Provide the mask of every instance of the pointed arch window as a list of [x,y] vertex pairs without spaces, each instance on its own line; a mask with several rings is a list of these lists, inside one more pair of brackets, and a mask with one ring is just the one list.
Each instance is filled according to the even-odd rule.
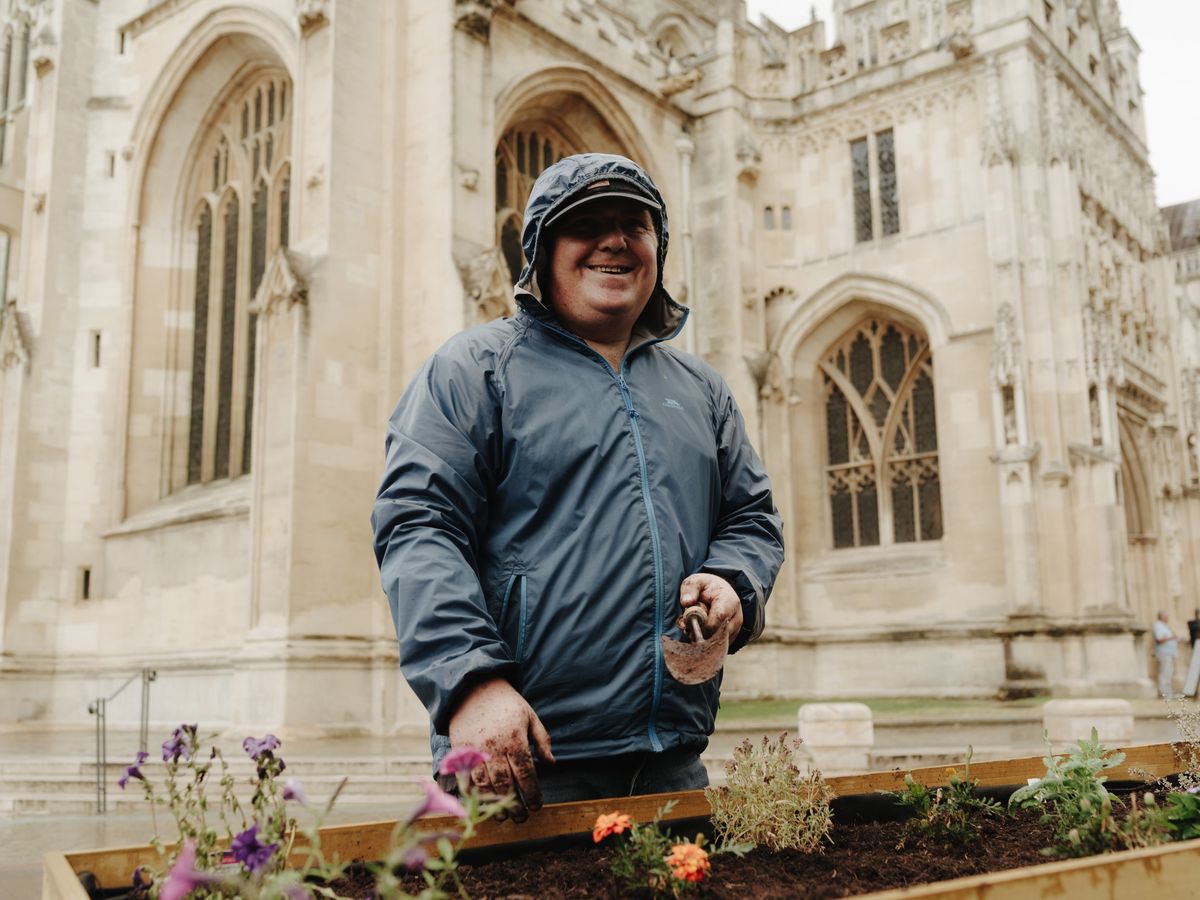
[[824,392],[826,443],[825,474],[833,548],[846,548],[937,540],[943,535],[932,360],[925,337],[895,322],[873,317],[856,326],[832,347],[819,364]]
[[526,202],[533,184],[539,174],[548,166],[568,155],[578,152],[555,126],[547,122],[534,122],[510,129],[502,136],[495,153],[496,225],[496,239],[509,266],[511,279],[514,285],[522,269],[524,262],[520,241],[520,229]]
[[192,325],[189,403],[185,463],[173,465],[172,489],[247,474],[251,464],[257,317],[251,306],[271,254],[287,243],[290,190],[290,119],[287,108],[288,83],[284,75],[266,72],[233,97],[218,115],[193,165],[190,231],[195,240],[191,298]]

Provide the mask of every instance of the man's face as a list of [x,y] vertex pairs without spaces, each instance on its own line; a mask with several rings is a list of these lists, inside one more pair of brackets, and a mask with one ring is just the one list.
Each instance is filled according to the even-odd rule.
[[609,340],[625,338],[647,303],[657,282],[657,260],[658,242],[649,208],[629,198],[610,197],[593,201],[568,212],[552,228],[553,245],[550,260],[550,304],[564,325],[586,339]]

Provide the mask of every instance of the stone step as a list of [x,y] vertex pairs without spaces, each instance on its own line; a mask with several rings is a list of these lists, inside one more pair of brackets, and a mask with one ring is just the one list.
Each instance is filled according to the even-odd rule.
[[[96,812],[96,796],[94,789],[89,792],[79,792],[42,796],[8,796],[0,793],[0,814],[15,816],[28,815],[50,815],[91,814]],[[358,807],[376,807],[395,801],[397,814],[410,807],[418,794],[411,792],[377,792],[358,795],[341,795],[337,805],[339,809]],[[107,810],[111,813],[146,813],[148,809],[143,797],[110,790],[107,797]]]
[[[0,795],[36,795],[66,793],[77,790],[95,789],[95,778],[77,775],[38,775],[29,776],[0,775]],[[427,775],[414,773],[399,775],[349,775],[342,795],[367,793],[394,789],[412,792],[427,780]],[[299,779],[305,791],[315,797],[327,796],[335,790],[343,776],[327,775],[313,775]],[[237,793],[251,793],[246,779],[237,779]],[[142,789],[135,780],[124,791],[143,797]],[[114,776],[106,779],[110,792],[121,791]],[[209,788],[209,796],[215,795],[217,788]]]
[[[409,775],[421,775],[430,773],[431,765],[428,755],[415,755],[340,759],[336,757],[297,757],[290,762],[288,771],[312,775],[344,776],[382,774]],[[0,758],[0,776],[44,776],[77,774],[94,779],[97,767],[94,761],[66,757],[56,758],[11,758]],[[249,777],[255,768],[249,759],[229,760],[229,770],[237,777]],[[118,778],[133,759],[116,762],[109,760],[104,771]],[[151,759],[145,764],[148,773],[156,770],[161,773],[161,763]]]

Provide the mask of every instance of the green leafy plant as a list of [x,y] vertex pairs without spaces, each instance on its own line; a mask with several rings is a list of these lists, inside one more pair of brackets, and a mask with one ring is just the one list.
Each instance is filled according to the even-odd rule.
[[1188,840],[1200,838],[1200,787],[1191,787],[1185,791],[1169,793],[1167,800],[1166,816],[1176,840]]
[[774,742],[765,737],[757,746],[744,740],[725,767],[727,782],[723,787],[705,789],[712,812],[711,818],[717,838],[725,844],[745,844],[778,850],[788,848],[810,853],[819,850],[828,839],[833,820],[830,805],[834,793],[816,769],[806,776],[794,763],[794,750],[801,742],[788,742],[785,732]]
[[699,833],[694,839],[680,841],[661,825],[661,819],[675,806],[675,801],[670,801],[657,810],[654,820],[648,824],[638,824],[627,814],[615,812],[598,816],[593,829],[593,841],[598,844],[613,836],[618,836],[611,870],[625,892],[632,895],[679,898],[695,895],[710,871],[710,857],[725,853],[744,854],[750,846],[722,844],[710,851],[704,850],[705,838]]
[[1078,740],[1076,749],[1063,758],[1048,754],[1043,760],[1047,770],[1046,776],[1014,793],[1010,799],[1010,807],[1043,808],[1042,822],[1052,824],[1055,831],[1055,844],[1042,852],[1051,856],[1084,856],[1127,848],[1163,844],[1171,838],[1171,832],[1167,810],[1157,806],[1152,794],[1146,793],[1142,807],[1138,807],[1135,799],[1128,815],[1120,822],[1113,812],[1113,804],[1124,805],[1104,787],[1107,778],[1101,772],[1121,764],[1126,756],[1122,752],[1105,749],[1100,743],[1094,727],[1088,740]]
[[918,835],[931,839],[964,845],[976,839],[981,831],[977,819],[982,815],[997,815],[1003,813],[1003,807],[995,800],[974,795],[979,780],[970,778],[970,764],[973,748],[967,747],[963,775],[961,779],[954,768],[949,769],[948,786],[931,789],[913,779],[911,772],[905,775],[905,789],[891,795],[901,805],[910,809],[914,815],[907,823],[897,849],[901,849],[908,838]]

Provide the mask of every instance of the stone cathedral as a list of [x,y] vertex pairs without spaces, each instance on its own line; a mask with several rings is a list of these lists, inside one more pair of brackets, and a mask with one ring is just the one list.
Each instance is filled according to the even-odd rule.
[[[383,460],[384,425],[397,396],[423,359],[454,332],[511,311],[524,198],[544,164],[579,150],[619,151],[646,165],[665,192],[672,218],[666,285],[694,314],[679,341],[726,375],[773,479],[789,542],[763,640],[730,661],[727,694],[802,698],[1149,693],[1147,627],[1162,608],[1180,632],[1200,598],[1200,209],[1157,210],[1144,130],[1137,43],[1111,0],[838,0],[832,18],[791,31],[750,23],[739,0],[0,0],[0,728],[86,724],[88,703],[145,665],[156,669],[152,719],[327,733],[424,729],[424,713],[400,678],[393,630],[373,559],[368,517]],[[136,722],[136,697],[110,707],[112,724]]]

